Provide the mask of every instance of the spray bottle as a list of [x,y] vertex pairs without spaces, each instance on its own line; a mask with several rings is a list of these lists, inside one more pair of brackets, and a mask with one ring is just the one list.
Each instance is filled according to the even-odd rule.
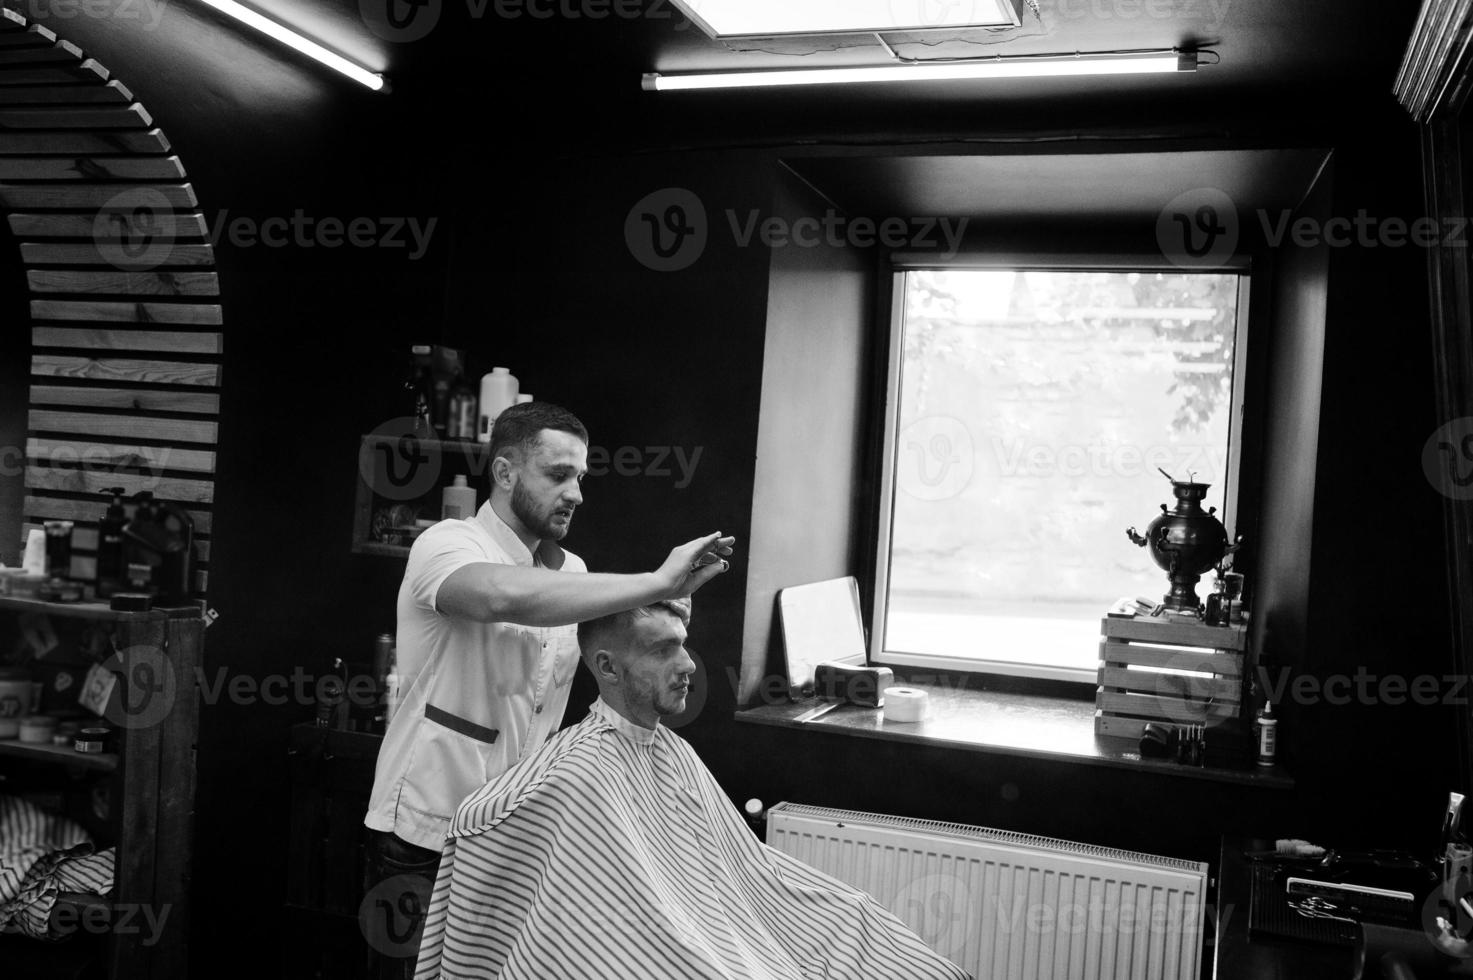
[[1272,701],[1265,700],[1264,706],[1260,711],[1255,724],[1258,739],[1258,752],[1257,765],[1270,768],[1275,764],[1278,720],[1272,716]]
[[125,585],[124,529],[128,521],[121,498],[126,492],[125,488],[115,487],[101,491],[113,498],[99,522],[96,562],[96,588],[98,597],[107,598],[124,589]]

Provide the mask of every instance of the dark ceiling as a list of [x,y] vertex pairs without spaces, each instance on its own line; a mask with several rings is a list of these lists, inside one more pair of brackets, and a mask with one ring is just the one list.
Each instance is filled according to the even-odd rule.
[[[959,82],[910,87],[866,86],[863,91],[746,92],[745,99],[775,106],[796,101],[817,109],[841,99],[900,105],[1055,102],[1082,99],[1276,92],[1292,102],[1300,92],[1324,93],[1344,89],[1388,91],[1417,13],[1415,3],[1377,4],[1354,0],[1041,0],[1038,12],[1021,8],[1022,27],[1009,33],[970,32],[963,41],[924,35],[895,35],[888,38],[901,55],[915,58],[1206,46],[1220,55],[1220,62],[1193,75],[1142,78]],[[537,99],[539,92],[564,91],[572,98],[595,98],[601,93],[637,94],[642,71],[678,72],[885,62],[884,51],[865,36],[804,43],[743,41],[728,45],[709,39],[667,0],[309,0],[259,0],[260,8],[389,73],[401,91],[427,79],[453,79],[505,100]],[[652,97],[719,102],[728,96],[694,93]]]
[[[1202,187],[1213,187],[1244,209],[1274,213],[1294,211],[1326,161],[1326,152],[1309,149],[1269,149],[1134,153],[913,155],[895,154],[860,158],[832,156],[790,160],[788,165],[843,212],[861,214],[966,216],[982,224],[1031,221],[1056,222],[1082,218],[1098,223],[1122,223],[1160,214],[1174,198]],[[1109,186],[1109,194],[1100,194],[1100,186]]]
[[[46,19],[60,35],[125,66],[139,96],[230,125],[231,106],[321,119],[323,97],[349,99],[369,117],[416,119],[426,135],[452,150],[500,147],[580,154],[591,147],[635,152],[668,147],[1076,139],[1080,134],[1237,140],[1238,145],[1325,145],[1315,128],[1351,123],[1373,101],[1392,108],[1390,88],[1417,14],[1414,2],[1373,5],[1364,0],[1041,0],[1038,15],[1024,6],[1021,27],[1001,34],[887,36],[901,55],[912,58],[1187,47],[1214,52],[1195,73],[1125,77],[969,81],[704,92],[642,92],[642,73],[884,62],[883,51],[865,37],[725,44],[709,39],[667,0],[250,0],[266,13],[391,78],[390,94],[372,94],[191,0],[103,0],[119,7],[115,18]],[[123,7],[164,11],[156,24],[122,16]],[[893,4],[933,4],[966,0],[888,0]]]

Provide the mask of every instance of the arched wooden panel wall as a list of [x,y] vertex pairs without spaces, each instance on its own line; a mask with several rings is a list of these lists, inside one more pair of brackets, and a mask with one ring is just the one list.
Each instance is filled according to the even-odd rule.
[[32,351],[24,510],[27,523],[61,518],[76,521],[74,573],[88,578],[95,569],[96,527],[106,504],[102,489],[151,490],[156,497],[183,505],[194,519],[199,591],[204,592],[209,561],[223,345],[221,308],[213,252],[195,194],[164,135],[123,85],[77,48],[8,9],[0,9],[0,201],[19,246],[29,286]]

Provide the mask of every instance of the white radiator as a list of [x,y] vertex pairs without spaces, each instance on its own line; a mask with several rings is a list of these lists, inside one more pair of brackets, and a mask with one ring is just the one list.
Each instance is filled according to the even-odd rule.
[[1207,864],[970,826],[781,803],[768,810],[767,844],[872,895],[938,951],[981,980],[1198,980],[1204,920]]

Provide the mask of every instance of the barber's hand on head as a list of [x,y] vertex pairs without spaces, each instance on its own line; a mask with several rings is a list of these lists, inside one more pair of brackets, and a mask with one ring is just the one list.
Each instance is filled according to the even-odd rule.
[[680,598],[688,596],[715,577],[729,569],[729,564],[723,558],[732,554],[735,536],[723,536],[718,532],[691,541],[672,550],[666,561],[655,574],[669,586],[669,598]]

